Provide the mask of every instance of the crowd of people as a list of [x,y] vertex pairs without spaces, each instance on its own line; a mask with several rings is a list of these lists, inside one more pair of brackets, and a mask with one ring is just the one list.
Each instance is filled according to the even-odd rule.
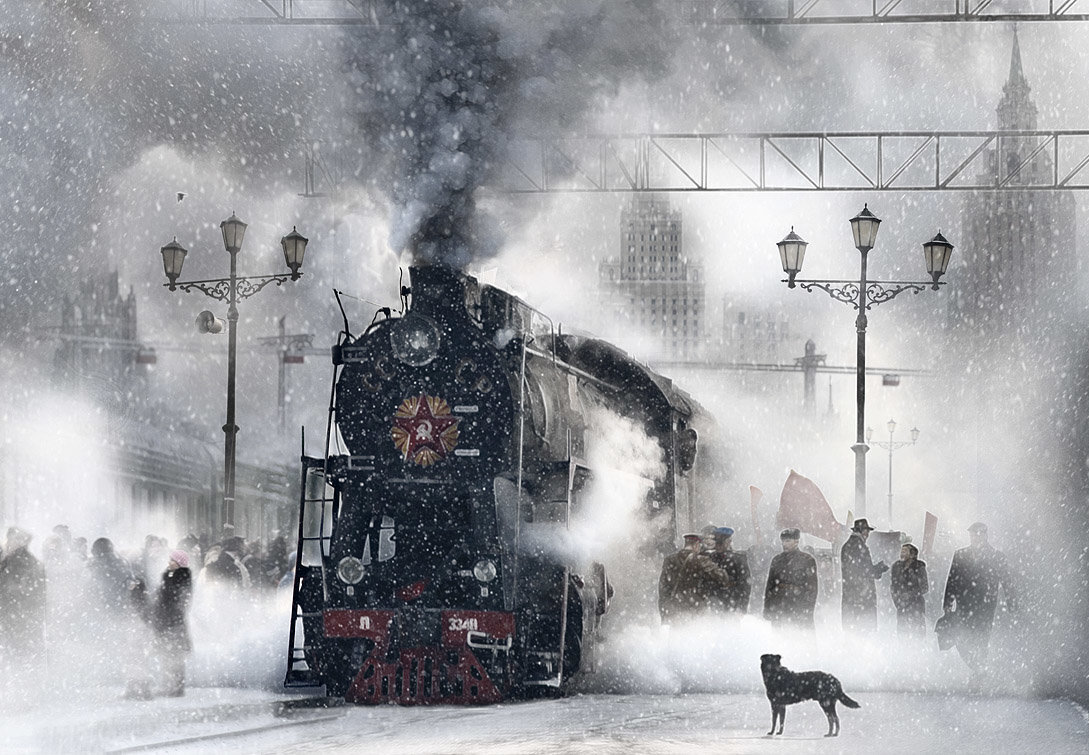
[[187,618],[195,584],[218,584],[229,590],[256,592],[275,589],[290,576],[293,563],[285,538],[276,535],[265,548],[258,540],[249,544],[227,527],[221,540],[211,544],[208,537],[186,536],[172,549],[166,539],[148,534],[141,549],[119,552],[110,538],[100,537],[88,547],[86,538],[73,537],[67,525],[57,525],[41,547],[39,560],[30,550],[33,534],[19,527],[10,527],[0,548],[0,656],[8,662],[32,663],[42,655],[48,639],[66,638],[75,633],[121,672],[126,697],[144,699],[157,695],[178,696],[185,694],[186,658],[193,648]]
[[[710,614],[746,614],[749,610],[752,577],[747,552],[732,549],[733,528],[721,527],[683,535],[684,547],[664,558],[658,586],[658,606],[662,623],[670,624],[695,616]],[[988,543],[987,526],[979,521],[968,529],[972,544],[955,552],[946,582],[942,605],[943,614],[934,627],[941,649],[955,647],[971,670],[978,671],[986,661],[1000,589],[1010,610],[1017,610],[1018,597],[1004,555]],[[878,585],[886,572],[890,572],[889,588],[896,611],[898,636],[918,640],[927,637],[926,601],[931,579],[915,545],[909,542],[902,544],[898,560],[890,567],[882,561],[874,563],[867,542],[873,529],[865,518],[853,522],[849,536],[839,549],[841,617],[843,629],[857,633],[871,633],[877,630]],[[818,563],[812,554],[800,548],[801,532],[793,527],[780,532],[781,551],[770,560],[763,595],[763,617],[774,625],[814,630],[814,616],[820,592]]]

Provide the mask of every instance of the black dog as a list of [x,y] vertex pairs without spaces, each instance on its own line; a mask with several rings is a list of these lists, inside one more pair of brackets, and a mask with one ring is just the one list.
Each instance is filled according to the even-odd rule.
[[842,702],[846,707],[855,709],[860,708],[859,704],[844,693],[840,682],[833,675],[820,671],[794,672],[782,666],[780,655],[766,654],[761,656],[761,669],[767,694],[772,710],[772,727],[768,735],[782,734],[785,721],[786,705],[809,700],[817,701],[826,714],[829,723],[828,738],[839,734],[839,718],[836,712],[836,701]]

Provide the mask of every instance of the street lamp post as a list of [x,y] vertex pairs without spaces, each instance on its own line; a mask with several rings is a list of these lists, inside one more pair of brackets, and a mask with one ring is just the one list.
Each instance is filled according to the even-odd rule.
[[[168,279],[167,287],[172,291],[179,289],[187,293],[196,289],[210,297],[228,304],[227,322],[228,330],[228,364],[224,455],[223,524],[233,526],[235,518],[235,502],[236,436],[239,429],[235,422],[236,353],[237,340],[236,331],[238,316],[237,302],[252,297],[271,282],[279,286],[289,280],[294,281],[303,275],[300,271],[308,240],[294,229],[280,240],[289,273],[243,277],[237,276],[237,255],[241,249],[247,225],[233,214],[220,224],[224,245],[230,257],[229,277],[185,282],[178,281],[187,251],[175,239],[161,248],[165,273]],[[217,333],[222,331],[222,322],[210,312],[203,312],[197,318],[198,328],[203,332]]]
[[866,442],[888,450],[888,463],[889,467],[888,478],[888,517],[890,529],[892,525],[893,485],[892,481],[893,465],[893,452],[897,449],[916,444],[921,431],[917,427],[913,427],[910,432],[911,441],[894,441],[894,434],[897,423],[891,418],[887,424],[889,435],[889,441],[870,441],[873,433],[873,428],[866,428]]
[[881,221],[865,207],[862,211],[850,220],[855,246],[860,254],[860,272],[858,280],[796,280],[796,275],[800,272],[807,244],[792,228],[790,233],[777,244],[783,268],[788,277],[784,282],[791,288],[800,287],[810,293],[817,288],[825,291],[834,299],[851,305],[859,312],[856,322],[857,344],[856,373],[856,441],[852,448],[855,454],[855,517],[864,517],[866,512],[866,477],[865,454],[868,449],[865,439],[865,342],[867,323],[866,311],[879,304],[887,302],[905,290],[918,294],[929,286],[935,290],[945,283],[938,280],[947,270],[953,247],[940,233],[923,245],[924,259],[932,281],[872,281],[867,278],[867,257],[874,244]]

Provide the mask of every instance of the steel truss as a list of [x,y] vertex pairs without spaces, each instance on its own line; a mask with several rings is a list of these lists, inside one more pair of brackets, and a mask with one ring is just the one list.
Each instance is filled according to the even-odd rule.
[[993,131],[941,131],[626,135],[516,140],[498,188],[512,193],[684,191],[752,192],[757,191],[816,191],[1067,190],[1089,188],[1089,131]]
[[[1012,2],[989,0],[676,0],[677,13],[683,22],[699,26],[891,23],[989,22],[1089,21],[1089,0],[1019,0]],[[259,25],[379,25],[384,12],[384,0],[149,0],[145,12],[149,20],[168,23],[242,24]]]
[[359,25],[378,26],[381,0],[149,0],[144,13],[147,20],[159,23],[200,24],[286,25]]
[[792,25],[815,24],[980,22],[1089,21],[1089,0],[1018,0],[1011,2],[988,0],[681,0],[679,6],[683,21],[698,25]]

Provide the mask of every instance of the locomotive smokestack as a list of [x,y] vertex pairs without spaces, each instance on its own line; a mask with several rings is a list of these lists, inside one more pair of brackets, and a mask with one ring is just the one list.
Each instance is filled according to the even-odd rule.
[[475,279],[445,264],[438,263],[410,267],[412,299],[411,307],[414,311],[442,318],[442,314],[461,309],[469,302],[479,300],[479,285]]
[[414,263],[421,266],[435,264],[462,269],[473,259],[476,246],[468,215],[459,216],[450,208],[446,208],[450,211],[441,211],[428,219],[412,237],[412,255]]

